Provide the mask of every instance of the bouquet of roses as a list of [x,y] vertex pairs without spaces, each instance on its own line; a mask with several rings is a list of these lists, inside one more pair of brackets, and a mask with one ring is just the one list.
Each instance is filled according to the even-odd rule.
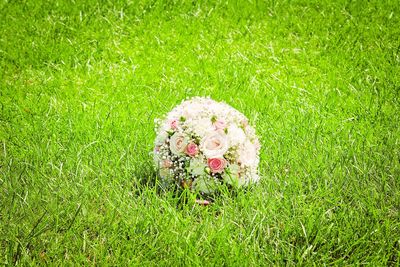
[[166,182],[175,182],[178,186],[187,187],[205,193],[210,193],[214,191],[222,184],[226,184],[230,187],[240,187],[259,180],[258,169],[260,144],[255,132],[244,115],[227,104],[213,101],[209,98],[196,97],[183,102],[168,113],[164,120],[156,120],[156,130],[157,134],[154,151],[154,160],[159,170],[160,177]]

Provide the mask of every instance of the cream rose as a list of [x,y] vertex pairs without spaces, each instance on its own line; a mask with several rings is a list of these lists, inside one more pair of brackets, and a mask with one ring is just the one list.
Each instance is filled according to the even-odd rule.
[[215,158],[220,157],[222,158],[229,148],[228,142],[226,136],[222,133],[215,131],[214,131],[204,137],[201,141],[201,145],[200,146],[201,150],[207,158]]
[[170,149],[172,153],[176,155],[180,155],[184,154],[185,149],[188,143],[188,141],[186,137],[182,134],[180,133],[176,133],[172,135],[170,139]]

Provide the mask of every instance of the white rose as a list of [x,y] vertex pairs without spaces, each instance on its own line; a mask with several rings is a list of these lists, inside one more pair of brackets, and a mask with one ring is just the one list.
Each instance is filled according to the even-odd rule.
[[239,161],[242,165],[247,166],[251,166],[256,164],[257,162],[257,151],[255,145],[250,142],[251,141],[246,141],[243,146],[240,147],[239,152]]
[[201,175],[205,173],[204,168],[205,170],[206,165],[205,164],[201,158],[195,158],[197,157],[190,159],[190,164],[189,168],[192,174],[195,175]]
[[204,137],[201,141],[200,148],[201,150],[207,158],[211,158],[222,157],[226,153],[229,148],[228,142],[226,136],[217,131],[213,131]]
[[235,125],[232,125],[228,127],[228,129],[227,136],[229,141],[232,146],[241,144],[245,141],[246,137],[246,136],[243,130]]
[[189,128],[191,128],[194,132],[196,135],[201,136],[201,137],[206,135],[209,132],[214,130],[212,123],[210,118],[202,118],[204,119],[190,121],[188,122]]
[[178,133],[173,134],[170,139],[170,151],[176,155],[180,155],[184,154],[185,149],[188,143],[188,141],[186,137],[182,134],[177,132]]

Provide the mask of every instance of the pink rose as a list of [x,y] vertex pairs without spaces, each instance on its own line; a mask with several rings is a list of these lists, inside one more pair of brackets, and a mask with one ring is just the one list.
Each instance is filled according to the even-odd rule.
[[196,203],[203,206],[206,206],[210,204],[210,201],[206,200],[202,200],[196,199],[195,202]]
[[189,143],[186,148],[185,150],[186,154],[192,157],[198,154],[199,149],[197,145],[194,143]]
[[164,160],[162,163],[162,167],[165,168],[170,168],[172,165],[172,161],[167,159],[168,160]]
[[170,121],[170,126],[173,130],[177,129],[178,125],[178,121],[175,119],[174,119]]
[[227,164],[226,160],[223,158],[212,158],[208,159],[208,165],[210,168],[212,173],[222,173],[225,168]]
[[216,130],[224,129],[226,128],[226,124],[225,121],[218,119],[220,120],[218,120],[214,122],[214,126]]

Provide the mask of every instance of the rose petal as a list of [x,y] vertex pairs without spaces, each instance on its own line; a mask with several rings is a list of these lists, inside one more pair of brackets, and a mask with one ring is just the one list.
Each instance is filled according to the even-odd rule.
[[210,202],[206,200],[202,200],[196,199],[196,201],[195,202],[200,205],[204,206],[208,206],[210,203]]

